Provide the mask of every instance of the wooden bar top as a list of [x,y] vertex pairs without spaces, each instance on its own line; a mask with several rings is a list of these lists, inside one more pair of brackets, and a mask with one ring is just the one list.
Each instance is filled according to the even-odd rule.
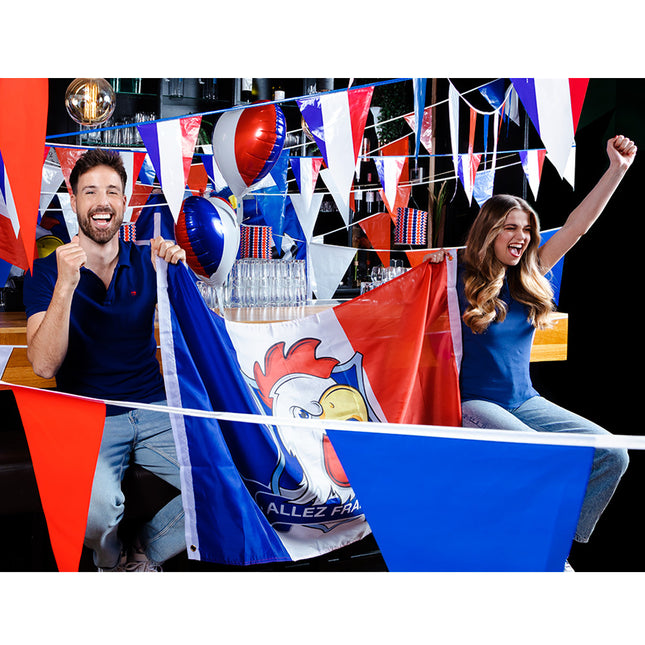
[[[55,379],[42,379],[34,374],[26,355],[26,317],[24,312],[0,312],[0,345],[15,346],[0,379],[11,383],[34,387],[51,388],[55,386]],[[567,360],[568,324],[568,315],[564,313],[555,314],[554,326],[549,330],[537,330],[531,354],[531,362]],[[297,307],[264,307],[229,309],[225,310],[225,319],[253,323],[292,320],[319,312],[333,305],[327,302],[323,304],[305,305]]]

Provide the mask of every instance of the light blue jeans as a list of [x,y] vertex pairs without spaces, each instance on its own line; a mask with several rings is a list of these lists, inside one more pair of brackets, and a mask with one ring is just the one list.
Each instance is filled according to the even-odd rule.
[[[121,482],[133,455],[135,462],[180,489],[179,466],[169,417],[167,413],[150,410],[135,409],[123,414],[106,417],[102,441],[94,477],[85,538],[85,545],[94,551],[94,562],[97,567],[108,569],[118,565],[122,547],[117,531],[124,512],[125,497],[121,488]],[[161,563],[185,549],[184,514],[180,493],[155,515],[141,530],[139,537],[148,558],[154,562]],[[156,405],[166,405],[164,400]]]
[[[466,401],[462,403],[462,427],[519,431],[558,432],[600,434],[609,434],[606,430],[592,422],[557,405],[541,397],[537,396],[531,398],[517,408],[509,410],[491,402],[480,400]],[[599,518],[611,499],[622,476],[628,467],[629,459],[627,450],[596,448],[592,468],[574,539],[579,542],[587,542]]]

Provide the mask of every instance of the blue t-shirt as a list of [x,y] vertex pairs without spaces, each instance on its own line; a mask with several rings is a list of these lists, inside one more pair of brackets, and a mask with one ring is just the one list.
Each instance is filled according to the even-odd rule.
[[[67,354],[56,376],[57,389],[69,393],[96,398],[149,403],[165,399],[164,385],[156,355],[157,344],[154,335],[154,321],[156,301],[156,278],[150,255],[150,248],[120,241],[120,253],[111,283],[107,289],[97,275],[83,266],[79,283],[73,296],[70,320],[69,343]],[[24,301],[27,317],[47,309],[51,300],[58,275],[56,253],[34,261],[33,274],[26,274],[24,284]]]
[[[463,354],[460,372],[460,389],[462,401],[477,399],[490,401],[508,409],[516,408],[531,397],[538,395],[532,384],[530,373],[530,356],[535,330],[529,321],[527,307],[511,298],[507,281],[505,281],[499,296],[508,306],[507,315],[503,322],[492,322],[483,333],[476,334],[462,321],[462,336]],[[458,290],[461,315],[465,312],[469,304],[464,294],[463,272],[459,271]]]

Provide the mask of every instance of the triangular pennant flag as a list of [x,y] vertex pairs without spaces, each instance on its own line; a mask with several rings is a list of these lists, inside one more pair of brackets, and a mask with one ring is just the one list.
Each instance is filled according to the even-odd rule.
[[0,150],[4,164],[6,177],[12,188],[12,197],[15,208],[15,217],[19,223],[18,234],[8,233],[15,228],[6,217],[0,217],[0,258],[25,270],[31,267],[36,251],[35,246],[42,168],[44,156],[48,103],[48,79],[24,78],[1,78],[0,83]]
[[311,288],[319,300],[331,299],[355,255],[357,249],[330,245],[314,241],[308,247],[308,253],[310,258],[311,278]]
[[570,184],[572,188],[575,188],[575,178],[576,156],[576,148],[575,146],[571,148],[571,152],[564,171],[563,178]]
[[427,79],[425,78],[413,78],[415,124],[419,124],[419,127],[415,127],[415,131],[416,135],[415,140],[415,159],[418,157],[421,139],[423,115],[425,102]]
[[405,251],[407,257],[411,268],[415,268],[424,262],[424,258],[431,252],[429,249],[420,249],[414,250]]
[[475,175],[475,179],[473,192],[473,196],[480,208],[493,194],[493,190],[495,174],[494,169],[488,169],[486,170],[481,170]]
[[[594,451],[590,446],[562,446],[447,438],[397,433],[339,430],[326,430],[366,514],[389,572],[429,571],[460,572],[543,571],[562,572],[571,546],[587,485]],[[409,485],[406,496],[393,493],[403,480]],[[422,504],[431,505],[432,513],[416,513]]]
[[47,523],[51,544],[59,571],[78,571],[85,532],[94,472],[101,442],[105,417],[105,403],[78,398],[51,391],[11,386],[18,407],[28,443],[42,505]]
[[330,184],[334,185],[333,197],[347,225],[349,221],[349,195],[354,176],[366,121],[374,88],[368,87],[340,92],[331,92],[297,100],[302,115],[325,161],[331,181],[326,181],[326,185],[331,189]]
[[69,193],[59,193],[58,196],[62,211],[70,241],[73,236],[77,234],[79,229],[77,216],[71,206],[71,199]]
[[11,184],[17,215],[20,225],[18,240],[26,260],[20,267],[24,269],[31,268],[36,251],[35,244],[38,209],[43,165],[48,108],[48,79],[28,78],[1,78],[0,86],[0,151],[2,155],[6,173]]
[[[403,208],[407,207],[411,193],[412,187],[409,181],[409,166],[407,157],[408,149],[408,140],[404,138],[383,146],[381,150],[382,157],[395,156],[403,156],[405,158],[399,178],[396,195],[392,209],[388,209],[392,218],[392,222],[396,222],[396,213],[398,208]],[[383,191],[381,189],[381,193],[384,199]],[[387,203],[384,201],[387,208]]]
[[550,160],[562,178],[574,141],[575,132],[579,119],[589,79],[552,79],[512,78],[511,80],[528,115],[547,150]]
[[475,178],[477,174],[477,169],[481,160],[481,154],[459,154],[459,161],[458,174],[465,191],[468,198],[468,204],[472,203],[473,192],[475,185]]
[[312,237],[317,217],[324,197],[324,193],[315,193],[312,199],[307,206],[304,195],[292,192],[289,196],[299,222],[307,242],[311,242]]
[[407,158],[403,156],[380,156],[373,159],[376,166],[380,182],[383,189],[383,193],[384,201],[390,213],[394,212],[397,191],[403,168]]
[[188,187],[193,195],[203,196],[208,188],[209,178],[203,164],[201,163],[196,163],[191,166],[187,182]]
[[55,150],[50,148],[46,156],[42,170],[41,191],[39,206],[40,214],[44,214],[64,180],[63,174]]
[[227,184],[213,157],[212,146],[210,146],[211,150],[210,154],[201,154],[200,156],[205,170],[215,192],[218,193],[227,188]]
[[[433,154],[432,141],[432,107],[428,107],[424,109],[423,114],[421,128],[419,135],[419,140],[429,154]],[[416,115],[413,113],[408,113],[404,118],[410,127],[415,133],[417,132],[416,119]]]
[[73,194],[72,188],[70,182],[70,176],[73,168],[77,161],[85,151],[84,149],[76,148],[69,148],[57,147],[55,150],[69,195]]
[[319,173],[323,161],[322,157],[290,157],[289,159],[292,171],[303,199],[305,207],[308,209],[311,203]]
[[149,185],[138,182],[134,186],[132,195],[130,199],[130,207],[133,209],[130,217],[130,222],[136,222],[141,214],[142,208],[146,203],[150,195],[154,189],[154,185]]
[[449,89],[449,125],[452,153],[453,164],[456,176],[458,172],[459,154],[458,150],[459,146],[459,94],[455,87],[450,82]]
[[391,216],[387,213],[379,213],[358,221],[358,223],[364,232],[378,256],[384,266],[389,266],[390,262],[391,231],[392,221]]
[[498,79],[480,88],[479,91],[496,111],[504,104],[505,96],[505,79]]
[[350,194],[339,188],[335,182],[335,178],[328,167],[320,170],[319,175],[323,180],[333,199],[341,215],[346,226],[348,226],[350,217],[349,208],[349,200]]
[[[132,199],[135,183],[143,164],[146,154],[143,152],[123,151],[119,152],[125,168],[127,176],[127,182],[125,188],[126,204],[128,204],[123,219],[124,223],[132,221],[133,207],[130,203]],[[139,205],[135,203],[134,205]]]
[[283,150],[264,180],[267,184],[255,197],[260,211],[267,225],[271,227],[273,236],[281,237],[284,229],[285,215],[285,208],[287,197],[287,178],[289,163],[289,150]]
[[175,222],[177,221],[183,201],[197,138],[201,122],[201,115],[141,124],[137,126],[159,180]]
[[481,154],[467,154],[460,154],[459,157],[458,174],[468,198],[469,205],[471,204],[477,171],[481,158]]
[[1,153],[0,155],[0,214],[10,220],[13,231],[13,238],[17,241],[20,230],[20,224],[15,203],[8,178],[5,171]]
[[522,166],[534,199],[537,199],[537,193],[538,193],[546,150],[542,149],[527,150],[519,151],[519,155],[521,160]]

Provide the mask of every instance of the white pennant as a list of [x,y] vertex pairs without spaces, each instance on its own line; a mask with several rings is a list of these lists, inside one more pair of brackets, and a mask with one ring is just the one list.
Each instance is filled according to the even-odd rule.
[[458,153],[459,131],[459,94],[452,84],[449,85],[449,121],[453,163],[456,176],[458,173]]
[[331,169],[321,169],[319,173],[332,196],[336,204],[346,226],[349,226],[349,199],[351,184],[351,180],[347,186],[347,189],[338,187],[336,183],[336,175],[331,172]]
[[309,243],[311,240],[317,217],[324,197],[323,193],[315,193],[312,199],[307,199],[304,195],[297,193],[293,193],[289,195],[295,211],[304,234],[306,242]]
[[323,238],[319,236],[307,247],[310,264],[310,272],[311,288],[318,299],[331,299],[340,283],[356,253],[356,249],[349,247],[343,247],[331,245],[327,245],[317,241]]
[[78,224],[78,219],[71,206],[71,200],[69,192],[65,191],[58,194],[58,196],[61,206],[65,222],[70,239],[77,234],[79,229]]
[[57,155],[52,147],[49,152],[43,165],[41,185],[41,192],[39,205],[39,209],[42,214],[46,211],[59,188],[64,181],[64,176]]
[[178,219],[185,193],[184,173],[182,147],[182,132],[180,119],[165,120],[157,123],[157,128],[160,163],[160,180],[162,188],[175,223]]
[[385,202],[389,211],[392,212],[395,204],[399,182],[406,157],[402,156],[382,156],[384,157],[375,158],[374,161],[380,171],[378,173],[383,189],[383,193]]

